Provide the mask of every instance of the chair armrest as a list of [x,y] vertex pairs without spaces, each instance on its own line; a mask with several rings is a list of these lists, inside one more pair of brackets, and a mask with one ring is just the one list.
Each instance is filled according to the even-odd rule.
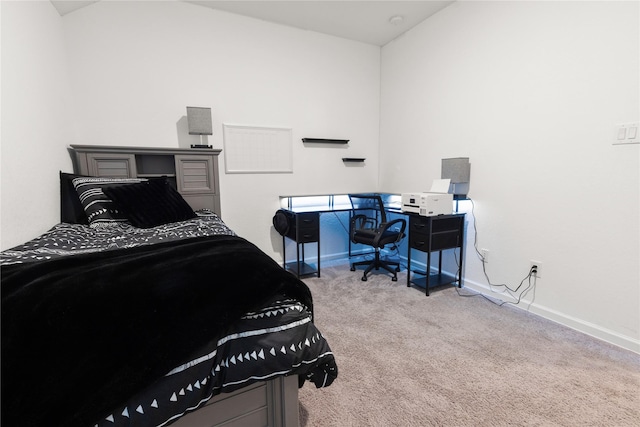
[[392,227],[396,226],[397,224],[401,224],[397,239],[396,238],[396,243],[400,241],[404,237],[404,233],[406,228],[406,219],[399,218],[385,223],[381,223],[378,230],[378,234],[374,242],[378,247],[380,239],[384,236],[385,232],[390,231]]
[[350,240],[354,242],[354,237],[355,231],[361,229],[366,228],[374,230],[377,229],[377,218],[368,217],[363,214],[354,215],[351,219],[350,226]]

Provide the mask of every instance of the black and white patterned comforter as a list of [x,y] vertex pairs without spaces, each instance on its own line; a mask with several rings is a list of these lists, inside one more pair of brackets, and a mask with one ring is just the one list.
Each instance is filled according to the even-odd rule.
[[216,214],[208,216],[203,216],[190,220],[176,223],[172,223],[146,229],[134,227],[127,223],[115,223],[110,227],[92,228],[82,224],[59,223],[42,235],[23,244],[2,252],[0,256],[0,265],[38,261],[46,260],[61,256],[72,255],[108,250],[123,249],[175,240],[179,240],[197,237],[220,235],[236,235]]
[[82,425],[87,426],[161,426],[204,404],[210,397],[278,376],[295,375],[320,387],[330,385],[337,375],[337,365],[328,343],[313,323],[313,305],[309,288],[255,246],[234,234],[218,217],[204,217],[145,230],[123,225],[111,230],[94,230],[82,225],[59,224],[38,238],[0,254],[2,262],[2,426]]
[[96,427],[128,426],[165,426],[186,413],[203,405],[213,396],[226,392],[231,392],[259,381],[266,381],[279,376],[298,374],[320,387],[329,385],[337,372],[332,366],[333,354],[321,333],[315,328],[308,310],[297,301],[289,299],[275,299],[261,309],[247,314],[213,345],[202,350],[187,361],[169,372],[153,386],[136,395],[125,404],[116,408],[96,423]]

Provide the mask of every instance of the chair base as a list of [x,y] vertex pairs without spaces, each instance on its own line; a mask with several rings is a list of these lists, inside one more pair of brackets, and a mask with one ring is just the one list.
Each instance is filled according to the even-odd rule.
[[384,261],[380,259],[380,253],[376,249],[375,255],[375,259],[372,261],[365,261],[355,262],[351,264],[350,271],[355,271],[357,266],[361,266],[366,265],[368,266],[365,271],[361,279],[363,281],[367,281],[367,274],[371,272],[373,269],[378,270],[381,268],[393,274],[391,281],[397,281],[397,274],[400,270],[400,266],[399,262],[391,261]]

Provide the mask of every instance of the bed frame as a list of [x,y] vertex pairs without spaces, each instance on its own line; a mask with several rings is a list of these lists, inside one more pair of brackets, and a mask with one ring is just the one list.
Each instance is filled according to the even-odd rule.
[[[163,148],[72,145],[70,149],[74,167],[74,173],[84,175],[124,178],[163,176],[174,177],[176,187],[193,209],[209,209],[221,216],[218,168],[218,156],[222,150],[200,149],[171,149]],[[172,426],[182,427],[247,426],[299,427],[298,388],[298,376],[281,377],[251,385],[232,393],[223,393],[212,398],[202,407],[179,418]]]
[[298,427],[299,423],[298,390],[298,380],[296,375],[289,377],[281,377],[265,382],[256,383],[232,393],[224,393],[216,396],[208,401],[206,405],[197,410],[182,417],[171,426],[179,427],[208,427],[223,426],[227,427],[266,426]]
[[207,209],[221,215],[219,185],[218,159],[221,149],[191,149],[171,148],[71,145],[70,150],[74,167],[74,173],[89,176],[116,178],[147,178],[167,176],[177,190],[194,210]]

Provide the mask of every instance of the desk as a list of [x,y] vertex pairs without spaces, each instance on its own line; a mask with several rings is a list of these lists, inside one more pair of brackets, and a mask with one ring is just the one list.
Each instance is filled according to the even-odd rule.
[[[285,215],[288,219],[288,225],[284,233],[280,233],[283,237],[283,268],[295,274],[299,277],[313,275],[320,277],[320,214],[338,212],[350,212],[352,208],[348,194],[327,194],[323,195],[285,196],[280,196],[280,204]],[[395,194],[377,193],[381,195],[386,208],[391,211],[400,212],[400,196]],[[318,260],[316,266],[306,263],[304,247],[308,243],[317,243]],[[296,244],[296,261],[287,262],[286,251],[286,238],[293,240]],[[351,256],[351,244],[349,240],[349,256]]]
[[[457,282],[458,287],[462,287],[462,274],[464,246],[464,212],[450,215],[429,216],[421,216],[414,214],[409,214],[409,237],[407,273],[407,286],[410,287],[412,282],[417,285],[425,288],[425,294],[429,296],[429,288],[446,284]],[[453,276],[442,273],[442,250],[460,248],[460,257],[457,274]],[[412,248],[427,254],[426,273],[415,272],[426,277],[411,279],[411,258]],[[431,274],[431,254],[434,250],[439,252],[438,274]]]
[[[408,247],[407,286],[411,286],[411,282],[424,288],[427,296],[431,287],[457,282],[460,288],[462,284],[462,273],[464,246],[464,213],[427,217],[401,212],[401,195],[384,193],[377,193],[382,196],[385,207],[389,212],[406,215],[409,221],[408,228],[409,243]],[[334,194],[328,195],[294,196],[280,196],[282,209],[291,216],[289,231],[283,237],[283,267],[299,276],[317,274],[320,278],[320,226],[319,215],[323,213],[351,211],[351,205],[347,194]],[[426,277],[411,279],[411,253],[413,249],[427,254],[427,272],[431,267],[431,253],[437,250],[440,254],[438,274],[426,274],[415,273]],[[460,262],[456,276],[442,274],[442,250],[460,248]],[[317,244],[318,261],[316,266],[305,263],[304,244],[313,243]],[[297,246],[297,256],[295,261],[287,263],[285,237],[295,241]],[[349,256],[351,256],[351,244],[349,240]]]

